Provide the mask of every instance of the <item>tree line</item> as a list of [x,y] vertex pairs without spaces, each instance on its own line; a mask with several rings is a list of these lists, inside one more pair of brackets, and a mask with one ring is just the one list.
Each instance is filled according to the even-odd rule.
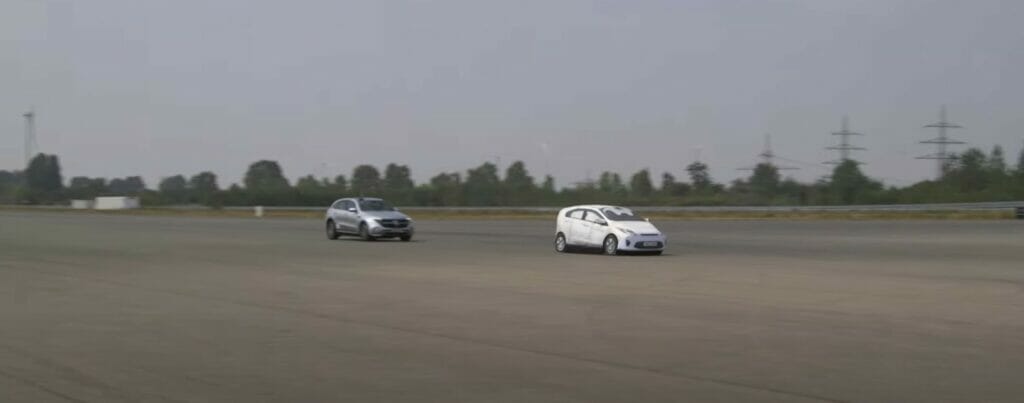
[[1024,149],[1013,166],[1006,162],[1002,148],[997,145],[989,154],[973,147],[945,164],[940,178],[902,187],[888,186],[865,175],[855,161],[845,161],[837,165],[829,175],[809,184],[782,177],[777,167],[764,163],[757,165],[749,176],[724,185],[713,180],[706,163],[691,163],[681,176],[666,171],[655,179],[647,168],[625,177],[613,172],[604,172],[596,179],[558,188],[550,174],[539,180],[532,176],[523,162],[517,161],[502,169],[487,162],[464,172],[445,172],[435,175],[426,183],[414,183],[409,166],[390,163],[381,170],[372,165],[357,165],[349,176],[338,175],[333,178],[301,177],[293,185],[285,176],[282,168],[276,161],[262,160],[250,164],[241,183],[222,188],[215,173],[204,171],[189,176],[177,175],[164,178],[152,189],[138,176],[110,179],[75,176],[65,184],[57,155],[37,154],[23,171],[0,171],[0,204],[61,204],[73,199],[86,199],[111,195],[140,197],[143,205],[270,206],[323,206],[343,196],[379,196],[403,206],[551,206],[596,202],[636,206],[653,205],[675,206],[694,205],[812,205],[966,202],[1024,200]]

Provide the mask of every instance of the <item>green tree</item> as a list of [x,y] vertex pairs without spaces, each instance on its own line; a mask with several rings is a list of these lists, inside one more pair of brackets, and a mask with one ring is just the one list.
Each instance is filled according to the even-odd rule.
[[880,186],[872,181],[861,172],[857,162],[850,160],[845,160],[834,168],[828,187],[833,200],[842,204],[852,204],[864,202],[869,192],[877,190]]
[[1017,164],[1016,169],[1016,173],[1021,176],[1024,177],[1024,148],[1022,148],[1019,155]]
[[778,169],[773,165],[765,163],[759,163],[755,168],[749,180],[749,185],[752,191],[763,198],[764,200],[769,201],[774,197],[779,187],[781,180]]
[[334,179],[333,184],[333,188],[337,195],[343,195],[347,193],[349,189],[348,188],[348,181],[344,175],[337,175]]
[[351,192],[358,196],[376,196],[380,194],[381,190],[381,178],[380,173],[375,166],[363,164],[354,168],[351,183]]
[[947,181],[951,180],[958,186],[960,191],[966,193],[979,192],[987,187],[989,180],[986,170],[987,162],[985,154],[980,150],[976,148],[971,148],[966,151],[956,160],[951,169],[946,172],[943,179]]
[[245,206],[252,205],[253,203],[245,189],[240,186],[236,183],[232,183],[225,191],[221,193],[221,196],[225,205],[240,206]]
[[384,184],[387,189],[394,191],[406,191],[411,189],[415,186],[413,181],[411,178],[411,171],[407,165],[399,165],[392,163],[390,163],[386,166],[384,178]]
[[106,180],[102,178],[91,178],[80,176],[71,178],[67,191],[68,197],[75,199],[93,199],[108,192]]
[[261,160],[250,165],[245,175],[243,180],[246,190],[258,192],[281,192],[291,187],[287,179],[286,179],[280,166],[276,161],[266,160]]
[[792,204],[803,205],[808,204],[810,199],[812,186],[804,185],[791,178],[788,178],[781,181],[777,190],[776,197],[777,201],[781,196],[781,202],[787,204]]
[[992,150],[987,160],[987,169],[991,175],[998,177],[1005,175],[1007,171],[1007,165],[1005,160],[1004,151],[1000,145],[995,145]]
[[467,171],[467,177],[464,186],[465,200],[468,205],[475,206],[493,206],[499,202],[497,195],[500,189],[501,180],[499,180],[497,167],[491,163],[485,163],[478,167]]
[[187,202],[189,190],[187,181],[183,175],[176,175],[162,179],[158,186],[161,198],[164,203],[178,204]]
[[220,191],[215,173],[208,171],[204,171],[192,176],[189,180],[188,186],[194,202],[206,205],[217,206],[221,203],[217,195]]
[[642,169],[633,175],[630,182],[630,192],[631,196],[642,199],[649,198],[653,192],[653,185],[648,169]]
[[21,172],[15,171],[8,171],[0,170],[0,203],[11,204],[16,202],[17,190],[21,184],[22,180]]
[[660,189],[663,194],[667,196],[678,197],[684,196],[690,191],[690,186],[684,183],[677,182],[675,176],[668,172],[664,172],[662,176],[662,180]]
[[540,187],[540,191],[542,199],[542,203],[550,205],[557,204],[556,198],[558,194],[556,187],[554,178],[550,175],[546,175],[542,184]]
[[408,205],[411,201],[415,185],[411,177],[411,171],[408,166],[391,163],[386,166],[383,183],[385,196],[390,199],[394,203],[401,205]]
[[541,189],[546,193],[552,193],[552,194],[556,192],[554,178],[550,175],[546,175],[544,181],[541,186]]
[[250,165],[244,177],[245,192],[249,203],[257,205],[285,205],[293,202],[293,191],[280,166],[276,161],[266,160],[261,160]]
[[504,181],[502,183],[504,204],[511,205],[521,205],[530,204],[534,199],[537,190],[534,178],[530,175],[522,161],[514,161],[506,170]]
[[140,196],[146,189],[144,180],[139,176],[130,176],[125,178],[116,178],[109,181],[108,188],[109,195],[120,196]]
[[26,193],[28,203],[52,203],[60,199],[63,186],[61,171],[58,157],[55,155],[49,155],[41,153],[32,158],[24,174],[27,195]]
[[601,173],[598,182],[598,190],[607,194],[616,194],[623,195],[629,192],[628,191],[623,183],[619,174],[606,171]]
[[430,187],[432,195],[429,198],[431,204],[437,206],[455,206],[462,205],[462,180],[460,174],[456,173],[441,173],[430,179]]
[[295,190],[300,204],[310,206],[317,206],[326,205],[332,202],[336,197],[331,188],[333,185],[329,180],[325,179],[319,180],[312,175],[307,175],[297,180]]
[[686,169],[690,177],[690,181],[694,189],[699,192],[703,192],[712,188],[713,182],[710,176],[708,166],[701,162],[697,161],[690,164]]

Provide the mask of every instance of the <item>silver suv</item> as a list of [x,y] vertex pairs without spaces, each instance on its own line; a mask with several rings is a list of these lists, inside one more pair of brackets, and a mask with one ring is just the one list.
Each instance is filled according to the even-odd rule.
[[410,241],[415,233],[412,219],[399,211],[384,200],[377,198],[344,198],[336,201],[327,209],[325,222],[327,239],[334,240],[343,234],[356,235],[365,240],[369,241],[381,238],[398,238],[404,241]]

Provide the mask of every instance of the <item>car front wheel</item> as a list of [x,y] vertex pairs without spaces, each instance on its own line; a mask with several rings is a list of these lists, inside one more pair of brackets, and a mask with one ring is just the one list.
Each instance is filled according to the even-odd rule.
[[618,246],[618,239],[614,235],[610,235],[605,238],[603,246],[604,253],[608,255],[616,255]]
[[556,235],[554,243],[555,248],[556,252],[562,253],[567,252],[568,248],[567,242],[564,234],[560,233]]
[[368,226],[364,223],[362,223],[359,228],[359,235],[362,240],[367,241],[372,241],[375,239],[369,233],[369,231]]
[[334,240],[338,239],[339,235],[335,226],[333,220],[328,220],[326,223],[326,235],[328,240]]

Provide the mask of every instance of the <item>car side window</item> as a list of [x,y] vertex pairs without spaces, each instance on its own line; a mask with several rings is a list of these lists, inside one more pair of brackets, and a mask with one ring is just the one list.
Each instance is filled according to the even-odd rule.
[[592,223],[596,223],[605,222],[604,218],[600,216],[597,212],[591,210],[587,210],[586,213],[585,220]]
[[334,203],[331,208],[336,209],[343,209],[343,202],[345,201],[339,200]]
[[583,219],[584,215],[584,210],[574,210],[570,212],[566,215],[570,218],[579,219]]
[[344,200],[343,202],[342,209],[347,211],[351,209],[355,208],[355,203],[349,200]]

